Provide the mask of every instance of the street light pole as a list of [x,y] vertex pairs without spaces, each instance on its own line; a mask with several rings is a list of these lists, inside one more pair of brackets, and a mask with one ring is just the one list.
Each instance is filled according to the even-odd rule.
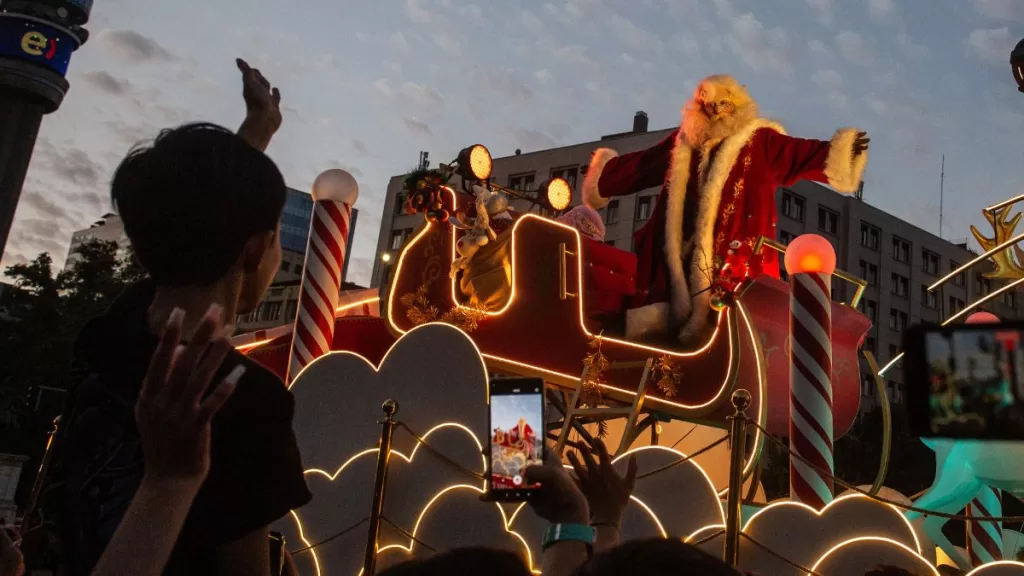
[[0,0],[0,254],[5,247],[43,116],[58,110],[69,87],[66,77],[71,56],[88,38],[88,31],[81,27],[87,23],[93,0]]

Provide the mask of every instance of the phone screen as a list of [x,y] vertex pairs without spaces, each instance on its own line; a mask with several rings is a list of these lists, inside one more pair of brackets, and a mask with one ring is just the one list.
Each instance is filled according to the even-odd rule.
[[539,486],[527,484],[524,478],[526,467],[544,464],[544,385],[541,379],[527,378],[492,379],[491,384],[489,412],[490,427],[490,460],[489,491],[492,499],[510,501],[524,499]]
[[928,431],[931,436],[957,438],[1001,439],[1024,439],[1024,422],[1021,411],[1024,406],[1024,343],[1020,329],[990,324],[926,330],[923,335],[923,368],[927,378],[926,386]]

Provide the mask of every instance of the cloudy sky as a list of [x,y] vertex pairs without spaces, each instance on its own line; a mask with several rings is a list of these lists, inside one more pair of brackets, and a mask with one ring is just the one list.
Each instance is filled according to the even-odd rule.
[[93,36],[71,63],[71,90],[61,110],[45,119],[3,264],[25,261],[46,250],[63,263],[72,231],[86,226],[109,209],[108,182],[113,169],[131,145],[167,126],[200,119],[236,126],[244,114],[233,59],[240,55],[262,70],[284,93],[285,124],[269,149],[292,187],[307,189],[318,172],[336,165],[350,170],[361,183],[361,213],[352,271],[357,281],[368,281],[387,180],[414,166],[422,149],[435,161],[447,159],[468,143],[482,142],[498,156],[591,140],[628,129],[636,109],[649,112],[652,129],[677,125],[681,104],[700,78],[713,73],[733,73],[749,86],[767,115],[783,122],[791,134],[827,139],[840,124],[864,127],[873,139],[865,200],[933,232],[938,228],[940,161],[946,155],[946,216],[942,234],[949,239],[969,236],[968,224],[982,224],[979,208],[1024,190],[1024,96],[1015,91],[1007,54],[1024,32],[1024,2],[1017,0],[448,0],[155,1],[97,0],[90,26]]

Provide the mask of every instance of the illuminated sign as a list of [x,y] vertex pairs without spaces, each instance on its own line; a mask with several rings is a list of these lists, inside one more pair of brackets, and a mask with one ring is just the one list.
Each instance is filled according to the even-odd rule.
[[0,17],[0,57],[27,61],[47,68],[63,76],[66,75],[72,53],[79,43],[69,32],[32,20],[28,20],[15,17]]

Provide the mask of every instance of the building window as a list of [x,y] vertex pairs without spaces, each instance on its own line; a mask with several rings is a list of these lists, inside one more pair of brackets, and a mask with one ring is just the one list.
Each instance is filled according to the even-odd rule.
[[928,285],[922,285],[921,290],[921,298],[922,306],[932,309],[936,309],[938,306],[938,296],[936,292],[928,290]]
[[789,191],[784,191],[782,201],[782,211],[784,215],[795,220],[802,222],[804,221],[805,206],[806,204],[805,199]]
[[405,206],[407,199],[407,193],[403,191],[396,196],[396,200],[394,210],[394,215],[400,215],[405,213]]
[[888,393],[891,402],[896,403],[901,403],[901,391],[900,387],[897,383],[893,381],[889,381],[887,384]]
[[273,321],[278,319],[282,310],[282,304],[279,300],[274,302],[264,302],[260,307],[260,321]]
[[401,249],[401,248],[406,236],[406,232],[403,228],[403,230],[398,230],[392,231],[391,237],[389,245],[389,250],[394,251]]
[[898,237],[894,236],[892,240],[892,255],[893,259],[900,262],[909,263],[910,261],[910,243]]
[[619,222],[619,200],[611,200],[607,206],[606,211],[606,224],[612,224]]
[[1017,307],[1016,300],[1016,293],[1012,291],[1007,291],[1002,293],[1002,300],[1003,304],[1009,308],[1014,309]]
[[558,178],[564,178],[568,183],[570,187],[570,190],[575,191],[576,187],[578,170],[578,166],[572,166],[568,167],[562,167],[551,170],[550,177],[551,179]]
[[[953,277],[953,285],[960,287],[964,287],[966,282],[965,273],[962,272]],[[950,260],[950,270],[951,272],[959,268],[960,266],[957,262]]]
[[868,373],[861,373],[861,388],[862,396],[869,398],[874,397],[875,389],[875,384],[873,376]]
[[818,214],[818,230],[829,234],[838,235],[839,214],[838,213],[823,207],[819,207]]
[[[783,245],[787,245],[792,242],[794,238],[794,234],[782,229],[778,229],[778,236],[777,240]],[[780,257],[780,261],[782,260]]]
[[299,300],[294,299],[287,301],[286,316],[286,320],[291,321],[295,319],[297,313],[298,301]]
[[867,281],[868,285],[876,286],[878,282],[878,266],[860,259],[860,272],[861,278]]
[[896,295],[903,298],[907,298],[909,294],[909,279],[896,273],[891,273],[891,292]]
[[859,305],[860,311],[874,323],[877,318],[877,303],[874,301],[863,297]]
[[874,336],[868,336],[865,340],[862,348],[865,351],[869,351],[873,354],[877,354],[876,345],[876,341]]
[[521,191],[532,191],[534,187],[535,175],[533,172],[528,174],[509,175],[508,183],[508,187],[514,190]]
[[636,220],[641,221],[649,219],[651,215],[651,210],[653,203],[654,196],[646,196],[638,198]]
[[984,296],[990,294],[992,291],[992,283],[990,279],[984,277],[982,273],[976,273],[976,281],[975,286],[976,296]]
[[880,244],[880,230],[872,225],[862,222],[861,225],[861,245],[873,251],[878,251]]
[[949,316],[959,313],[965,308],[965,302],[961,299],[951,296],[950,295],[949,302]]
[[922,250],[922,270],[927,273],[934,275],[939,274],[940,260],[939,255],[924,248]]
[[290,272],[290,263],[287,261],[282,260],[281,264],[280,269],[283,272]]
[[908,323],[908,317],[907,313],[893,308],[890,308],[889,325],[890,330],[899,332],[905,330]]
[[889,355],[888,357],[890,361],[899,355],[899,350],[898,345],[890,344],[888,349]]

